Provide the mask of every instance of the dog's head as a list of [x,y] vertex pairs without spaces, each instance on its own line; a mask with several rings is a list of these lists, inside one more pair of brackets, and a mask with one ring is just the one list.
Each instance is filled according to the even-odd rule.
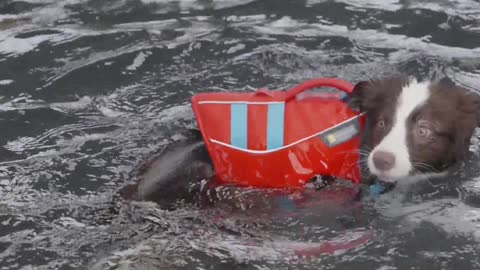
[[477,95],[469,93],[462,88],[443,83],[419,82],[415,79],[403,77],[393,77],[385,79],[361,82],[356,85],[352,94],[352,103],[367,115],[366,135],[365,142],[369,151],[367,164],[371,173],[386,182],[393,182],[409,176],[427,173],[436,173],[440,172],[457,161],[463,159],[468,152],[469,143],[474,130],[480,123],[480,99]]

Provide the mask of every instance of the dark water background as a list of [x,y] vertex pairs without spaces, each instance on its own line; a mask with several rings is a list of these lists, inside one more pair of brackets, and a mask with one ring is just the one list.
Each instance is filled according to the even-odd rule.
[[[387,195],[375,202],[366,202],[360,210],[356,205],[325,202],[299,209],[293,217],[261,207],[248,210],[181,208],[172,212],[165,212],[148,203],[122,203],[112,206],[112,194],[131,180],[137,166],[161,147],[186,138],[185,130],[195,126],[188,102],[191,95],[203,91],[249,91],[255,88],[285,89],[306,79],[331,76],[351,81],[403,72],[427,77],[436,72],[475,92],[480,81],[480,2],[471,0],[444,1],[374,0],[296,0],[179,0],[0,0],[0,269],[369,269],[479,269],[480,179],[477,135],[472,145],[473,158],[450,181],[428,182],[415,187],[407,198],[400,192]],[[305,259],[291,256],[293,244],[330,240],[347,242],[368,232],[373,236],[367,244],[335,254]],[[321,202],[326,196],[311,193],[310,201]]]

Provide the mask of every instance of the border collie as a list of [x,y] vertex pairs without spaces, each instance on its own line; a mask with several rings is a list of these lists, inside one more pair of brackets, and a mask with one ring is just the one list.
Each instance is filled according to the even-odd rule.
[[[442,82],[420,82],[415,79],[406,77],[392,77],[384,79],[365,81],[357,83],[353,91],[350,105],[367,114],[367,122],[365,128],[364,146],[368,151],[360,150],[366,157],[369,172],[381,182],[391,185],[428,176],[442,175],[454,163],[465,158],[473,132],[480,122],[480,96],[469,93],[465,89]],[[168,208],[175,206],[174,201],[197,201],[202,190],[214,190],[205,187],[213,176],[213,168],[204,145],[201,141],[201,136],[197,136],[194,142],[164,153],[158,158],[144,165],[138,177],[138,182],[130,186],[123,195],[131,199],[154,201]],[[213,194],[208,194],[211,201]]]
[[364,147],[368,150],[361,152],[366,156],[368,169],[378,180],[389,183],[414,181],[420,178],[444,175],[449,167],[458,161],[462,160],[466,157],[474,130],[480,124],[480,99],[478,95],[471,93],[460,87],[443,82],[419,81],[409,77],[393,77],[384,79],[360,82],[354,87],[352,104],[356,106],[367,115],[367,123],[365,129]]

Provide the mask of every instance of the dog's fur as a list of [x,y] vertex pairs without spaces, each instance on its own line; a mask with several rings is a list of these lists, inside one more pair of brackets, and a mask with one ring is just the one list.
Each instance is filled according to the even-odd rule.
[[387,182],[397,182],[417,176],[431,175],[444,173],[452,164],[465,158],[468,151],[471,138],[474,130],[480,124],[480,101],[479,96],[468,92],[464,89],[445,82],[420,82],[415,79],[406,77],[393,77],[385,79],[360,82],[355,86],[352,96],[352,105],[357,107],[367,115],[367,120],[365,142],[368,168],[370,172],[381,180]]
[[[409,178],[441,173],[454,163],[465,158],[473,132],[480,122],[480,98],[459,87],[442,82],[421,82],[405,77],[394,77],[385,79],[365,81],[357,83],[353,91],[350,105],[367,114],[364,143],[368,151],[367,155],[368,167],[372,175],[377,176],[382,182],[399,182]],[[128,188],[127,197],[142,200],[156,201],[161,204],[172,207],[172,201],[179,199],[190,201],[205,189],[202,183],[207,182],[213,177],[213,167],[199,135],[197,141],[190,146],[184,146],[182,151],[177,150],[164,155],[144,168],[138,178],[139,182]],[[214,199],[210,193],[209,201]]]

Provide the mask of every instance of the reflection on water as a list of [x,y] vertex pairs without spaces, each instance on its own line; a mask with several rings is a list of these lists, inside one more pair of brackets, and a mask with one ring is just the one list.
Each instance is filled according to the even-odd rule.
[[[444,74],[470,90],[476,91],[480,73],[480,5],[474,0],[450,1],[336,1],[170,0],[60,0],[9,0],[0,3],[0,164],[0,264],[3,269],[80,269],[93,267],[99,269],[315,269],[478,269],[479,193],[477,155],[448,180],[420,183],[411,190],[389,194],[376,201],[353,201],[348,192],[330,193],[306,192],[289,208],[280,203],[286,196],[246,189],[229,191],[240,197],[262,199],[263,204],[227,205],[206,209],[186,207],[164,212],[150,203],[126,202],[112,198],[117,190],[131,181],[139,164],[163,147],[188,138],[187,130],[195,126],[189,103],[190,95],[203,91],[248,91],[260,87],[284,89],[305,79],[332,76],[351,81],[401,72],[427,77],[436,74]],[[478,135],[472,145],[472,152],[477,153]]]

